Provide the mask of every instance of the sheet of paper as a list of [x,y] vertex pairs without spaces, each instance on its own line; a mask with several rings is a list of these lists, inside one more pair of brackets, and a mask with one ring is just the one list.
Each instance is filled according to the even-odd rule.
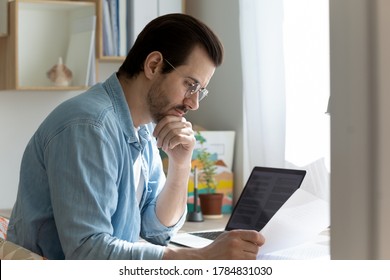
[[298,189],[282,207],[261,231],[266,240],[265,244],[260,248],[259,254],[262,255],[303,244],[315,238],[330,225],[330,208],[329,203],[302,189]]
[[325,230],[313,240],[307,242],[293,247],[268,253],[269,254],[261,254],[257,256],[257,259],[266,260],[330,260],[330,239],[329,230]]
[[291,163],[286,162],[286,168],[299,169],[303,169],[307,171],[307,174],[300,188],[309,192],[313,194],[317,197],[325,200],[330,202],[330,175],[325,164],[325,158],[321,158],[308,164],[304,166],[298,166]]

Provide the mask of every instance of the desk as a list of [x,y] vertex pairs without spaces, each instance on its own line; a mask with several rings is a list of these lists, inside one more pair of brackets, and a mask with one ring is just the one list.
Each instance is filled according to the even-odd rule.
[[[230,217],[230,216],[231,215],[227,214],[225,215],[224,215],[220,218],[210,219],[206,219],[205,218],[203,222],[192,222],[186,221],[182,227],[178,232],[179,233],[197,232],[206,231],[219,231],[219,230],[223,231],[225,228]],[[174,242],[172,242],[167,246],[172,247],[184,247]]]
[[186,221],[182,228],[178,231],[181,232],[204,231],[217,230],[221,230],[225,229],[225,227],[230,217],[230,215],[223,215],[223,217],[222,218],[214,219],[206,219],[202,222],[190,222]]
[[[301,244],[296,246],[264,255],[259,255],[258,259],[278,260],[295,259],[305,260],[306,259],[313,259],[330,260],[330,232],[329,228],[321,232],[314,240],[310,240],[306,243]],[[202,222],[185,222],[182,228],[179,232],[206,231],[213,230],[219,230],[224,229],[231,215],[224,215],[223,218],[217,219],[206,219]],[[169,246],[174,247],[180,247],[182,246],[171,243],[170,242]]]

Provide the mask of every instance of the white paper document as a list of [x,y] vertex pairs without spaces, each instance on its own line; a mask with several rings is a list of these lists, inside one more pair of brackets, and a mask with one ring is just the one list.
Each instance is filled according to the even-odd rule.
[[[329,244],[321,240],[317,242],[316,238],[320,237],[320,233],[327,229],[330,224],[330,210],[329,203],[302,189],[298,189],[274,216],[261,231],[265,238],[266,242],[260,249],[258,259],[271,259],[278,256],[282,259],[304,259],[309,258],[309,254],[315,254],[316,258],[322,256],[325,258],[329,256]],[[320,252],[314,252],[318,249]]]
[[330,248],[329,244],[330,238],[329,231],[325,231],[317,236],[317,237],[302,244],[285,249],[265,254],[258,255],[257,259],[266,260],[330,260]]

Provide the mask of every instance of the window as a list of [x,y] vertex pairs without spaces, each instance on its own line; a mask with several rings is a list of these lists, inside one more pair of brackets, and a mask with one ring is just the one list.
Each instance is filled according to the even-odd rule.
[[330,122],[329,117],[326,113],[330,90],[329,69],[329,17],[328,0],[284,0],[284,18],[283,25],[285,76],[286,114],[286,160],[297,165],[304,165],[324,157],[329,172],[330,144]]

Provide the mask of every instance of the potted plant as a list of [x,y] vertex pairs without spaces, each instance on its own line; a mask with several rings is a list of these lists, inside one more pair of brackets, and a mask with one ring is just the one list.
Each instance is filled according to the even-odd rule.
[[216,161],[203,145],[206,140],[198,130],[195,136],[197,141],[201,146],[196,152],[196,158],[200,166],[196,166],[199,168],[199,177],[198,179],[201,184],[205,185],[206,192],[199,194],[200,205],[202,213],[205,218],[218,218],[222,217],[222,209],[223,193],[217,193],[216,190],[218,183],[215,178],[217,168],[216,165]]

